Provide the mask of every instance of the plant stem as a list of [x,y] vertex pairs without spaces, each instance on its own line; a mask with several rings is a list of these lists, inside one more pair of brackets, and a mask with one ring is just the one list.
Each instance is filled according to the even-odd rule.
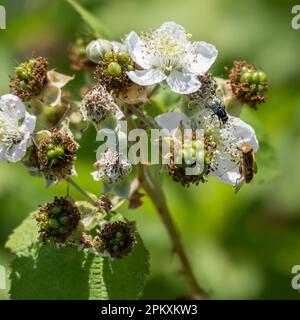
[[140,178],[142,182],[142,186],[150,198],[157,210],[168,232],[174,247],[174,251],[177,255],[180,260],[182,267],[182,272],[186,280],[189,284],[192,290],[193,297],[197,299],[207,299],[207,295],[205,291],[200,287],[196,279],[194,274],[189,260],[182,244],[180,235],[178,232],[168,208],[165,196],[163,191],[160,186],[155,183],[149,173],[140,165],[140,171],[139,169]]
[[97,202],[94,200],[92,198],[88,193],[84,190],[73,180],[69,177],[68,176],[65,180],[70,184],[80,193],[93,205],[96,206],[98,206]]

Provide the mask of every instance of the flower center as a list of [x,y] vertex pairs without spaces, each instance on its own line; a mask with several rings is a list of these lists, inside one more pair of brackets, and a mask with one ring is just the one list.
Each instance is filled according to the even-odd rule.
[[153,66],[163,68],[165,73],[168,74],[170,73],[172,69],[177,69],[181,67],[182,59],[187,53],[186,49],[188,46],[188,34],[183,35],[179,37],[172,36],[167,30],[158,30],[153,33],[144,35],[145,48],[143,53],[150,56],[153,60]]

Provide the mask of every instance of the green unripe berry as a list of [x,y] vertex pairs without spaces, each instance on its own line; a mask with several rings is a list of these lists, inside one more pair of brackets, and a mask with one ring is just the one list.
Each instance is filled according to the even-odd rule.
[[259,73],[258,71],[259,77],[259,81],[262,82],[262,83],[267,81],[267,76],[265,72],[260,71]]
[[59,219],[59,220],[61,224],[66,225],[69,221],[69,217],[68,216],[64,216]]
[[252,75],[253,82],[257,82],[260,81],[260,77],[258,72],[254,72]]
[[253,74],[249,72],[245,72],[242,76],[242,80],[244,81],[251,82],[253,81]]
[[116,232],[115,236],[117,237],[115,238],[122,238],[122,236],[123,236],[121,232]]
[[264,93],[265,89],[266,88],[262,85],[260,83],[257,87],[257,91],[260,93]]
[[243,66],[241,70],[243,73],[248,72],[249,72],[249,69],[245,66]]
[[23,90],[24,91],[28,89],[26,88],[28,88],[26,83],[23,79],[22,82],[21,80],[19,85],[22,91]]
[[58,230],[58,231],[60,234],[64,234],[66,232],[66,228],[64,227],[60,227]]
[[104,58],[106,61],[112,61],[114,56],[112,51],[109,51],[105,53]]
[[51,218],[48,220],[48,226],[53,229],[58,229],[60,226],[59,222],[55,219]]
[[121,247],[124,246],[124,242],[122,241],[120,241],[120,245]]
[[113,245],[113,251],[118,251],[119,250],[119,246],[115,245],[114,247]]
[[27,70],[25,69],[27,68],[21,67],[17,67],[16,70],[16,75],[17,75],[19,79],[23,80],[27,80],[29,78],[29,74]]
[[120,51],[118,54],[118,61],[125,63],[123,62],[129,62],[130,58],[128,53],[124,51]]
[[119,63],[116,62],[112,62],[108,65],[107,70],[108,74],[114,77],[117,77],[121,76],[122,72],[122,69]]
[[51,210],[51,214],[56,215],[60,214],[62,209],[58,207],[53,207]]
[[57,157],[63,156],[65,153],[64,149],[61,147],[56,147],[58,148],[54,148],[56,149],[54,150]]
[[56,158],[52,159],[51,162],[52,166],[53,164],[57,164],[58,163],[58,159]]
[[46,150],[50,151],[48,150],[52,150],[56,147],[52,144],[48,144],[46,148]]
[[55,150],[49,150],[47,153],[47,158],[50,159],[54,159],[56,157],[56,153]]
[[133,71],[134,70],[134,66],[130,64],[127,66],[128,71]]

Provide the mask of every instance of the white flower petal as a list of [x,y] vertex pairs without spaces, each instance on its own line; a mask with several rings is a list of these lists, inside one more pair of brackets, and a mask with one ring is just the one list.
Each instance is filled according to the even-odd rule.
[[185,28],[180,25],[174,22],[170,21],[171,22],[166,22],[161,25],[156,31],[158,33],[164,33],[170,37],[174,39],[175,38],[180,40],[184,40],[187,38],[187,34]]
[[132,32],[127,36],[125,41],[127,50],[129,53],[132,59],[140,66],[145,69],[150,69],[152,65],[151,56],[151,55],[145,53],[145,44],[140,38],[137,34],[136,32]]
[[15,118],[18,120],[23,118],[25,114],[25,105],[21,99],[17,96],[11,94],[7,94],[0,97],[0,112],[1,110],[5,112],[7,116],[11,118]]
[[201,85],[199,81],[195,75],[180,72],[176,70],[173,70],[166,80],[171,90],[177,93],[182,94],[188,94],[192,93],[196,91],[200,88]]
[[168,77],[164,74],[162,70],[158,69],[151,69],[149,70],[139,70],[127,72],[128,77],[134,82],[142,86],[153,85],[159,83],[164,80]]
[[227,145],[233,145],[241,148],[243,145],[248,144],[253,148],[253,152],[255,153],[259,150],[259,145],[254,129],[249,125],[243,121],[239,118],[231,116],[229,116],[229,119],[226,125],[221,130],[221,135],[223,139]]
[[6,160],[5,159],[5,148],[4,144],[0,142],[0,161]]
[[30,133],[30,134],[34,131],[36,123],[36,116],[30,114],[26,112],[23,124],[22,125],[22,129],[23,133]]
[[208,43],[201,41],[199,42],[194,42],[191,46],[188,55],[189,58],[185,58],[185,67],[187,71],[192,73],[199,74],[203,74],[209,69],[216,59],[218,54],[216,47]]
[[27,147],[29,140],[30,135],[28,133],[19,144],[13,146],[6,151],[6,159],[9,161],[14,163],[20,161],[24,156],[26,152]]
[[225,152],[220,152],[219,156],[214,156],[213,165],[212,169],[213,171],[209,173],[209,176],[217,178],[220,181],[227,184],[234,186],[243,179],[240,172],[240,167],[238,162],[237,161],[233,161],[233,159],[231,155]]
[[166,129],[170,131],[174,130],[178,128],[181,122],[183,122],[182,123],[186,129],[190,129],[189,119],[188,118],[184,113],[180,112],[167,112],[169,113],[164,113],[156,117],[155,116],[155,120],[160,127],[164,129]]

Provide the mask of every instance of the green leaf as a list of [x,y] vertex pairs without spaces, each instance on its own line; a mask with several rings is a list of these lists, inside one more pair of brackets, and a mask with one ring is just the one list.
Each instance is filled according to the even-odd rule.
[[78,3],[77,1],[73,0],[67,0],[67,1],[81,17],[89,26],[93,31],[95,36],[96,37],[100,38],[113,39],[113,35],[112,34],[106,26],[100,22],[100,19],[99,19],[94,16]]
[[20,255],[30,255],[34,245],[37,241],[38,227],[36,222],[33,217],[35,212],[23,221],[21,225],[16,228],[10,236],[8,240],[5,245],[5,247],[15,254]]
[[[149,256],[140,237],[137,237],[137,244],[131,254],[121,259],[112,260],[84,251],[78,251],[78,249],[73,247],[62,247],[60,248],[53,244],[44,245],[37,241],[37,229],[36,224],[31,215],[18,227],[10,238],[5,246],[17,255],[13,261],[11,267],[11,288],[10,293],[12,299],[125,299],[136,299],[141,295],[149,269]],[[20,240],[23,239],[24,243]]]

